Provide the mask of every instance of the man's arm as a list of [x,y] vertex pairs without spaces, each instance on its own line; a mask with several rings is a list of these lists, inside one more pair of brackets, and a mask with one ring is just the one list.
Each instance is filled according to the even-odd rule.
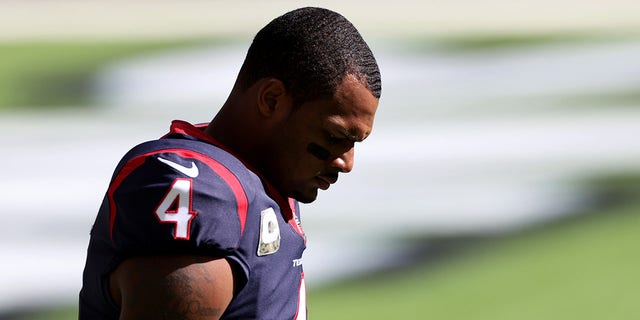
[[234,288],[233,272],[228,261],[223,258],[216,258],[200,256],[164,256],[160,257],[136,257],[125,260],[110,276],[110,290],[113,298],[121,307],[120,320],[137,319],[183,319],[187,320],[214,319],[219,319],[232,299]]

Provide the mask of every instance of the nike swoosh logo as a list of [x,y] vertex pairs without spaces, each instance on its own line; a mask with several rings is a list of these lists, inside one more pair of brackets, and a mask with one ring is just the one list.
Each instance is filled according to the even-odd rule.
[[186,167],[184,166],[169,160],[159,157],[157,159],[178,171],[192,178],[198,177],[199,173],[199,172],[198,168],[194,162],[192,161],[190,167]]

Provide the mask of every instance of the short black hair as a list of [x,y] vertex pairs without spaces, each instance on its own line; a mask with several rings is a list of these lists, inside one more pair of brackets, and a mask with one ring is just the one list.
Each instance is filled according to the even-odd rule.
[[282,81],[297,105],[316,99],[331,97],[346,75],[353,75],[361,79],[376,98],[380,98],[381,90],[380,72],[373,53],[356,28],[342,15],[327,9],[312,7],[306,7],[291,11],[273,20],[257,33],[249,49],[239,75],[240,86],[245,89],[264,77],[273,77]]

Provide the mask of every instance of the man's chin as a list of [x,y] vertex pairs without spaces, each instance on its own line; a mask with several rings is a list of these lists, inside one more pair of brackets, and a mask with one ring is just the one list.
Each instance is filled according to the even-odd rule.
[[306,192],[294,191],[293,198],[302,203],[310,203],[316,200],[318,192],[318,190],[314,188],[314,189],[310,190]]

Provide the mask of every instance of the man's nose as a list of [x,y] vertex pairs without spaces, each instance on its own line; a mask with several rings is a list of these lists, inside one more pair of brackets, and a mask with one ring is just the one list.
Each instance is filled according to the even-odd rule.
[[349,173],[353,169],[354,161],[354,149],[353,147],[344,153],[335,157],[331,161],[331,165],[333,168],[337,168],[340,172],[345,173]]

